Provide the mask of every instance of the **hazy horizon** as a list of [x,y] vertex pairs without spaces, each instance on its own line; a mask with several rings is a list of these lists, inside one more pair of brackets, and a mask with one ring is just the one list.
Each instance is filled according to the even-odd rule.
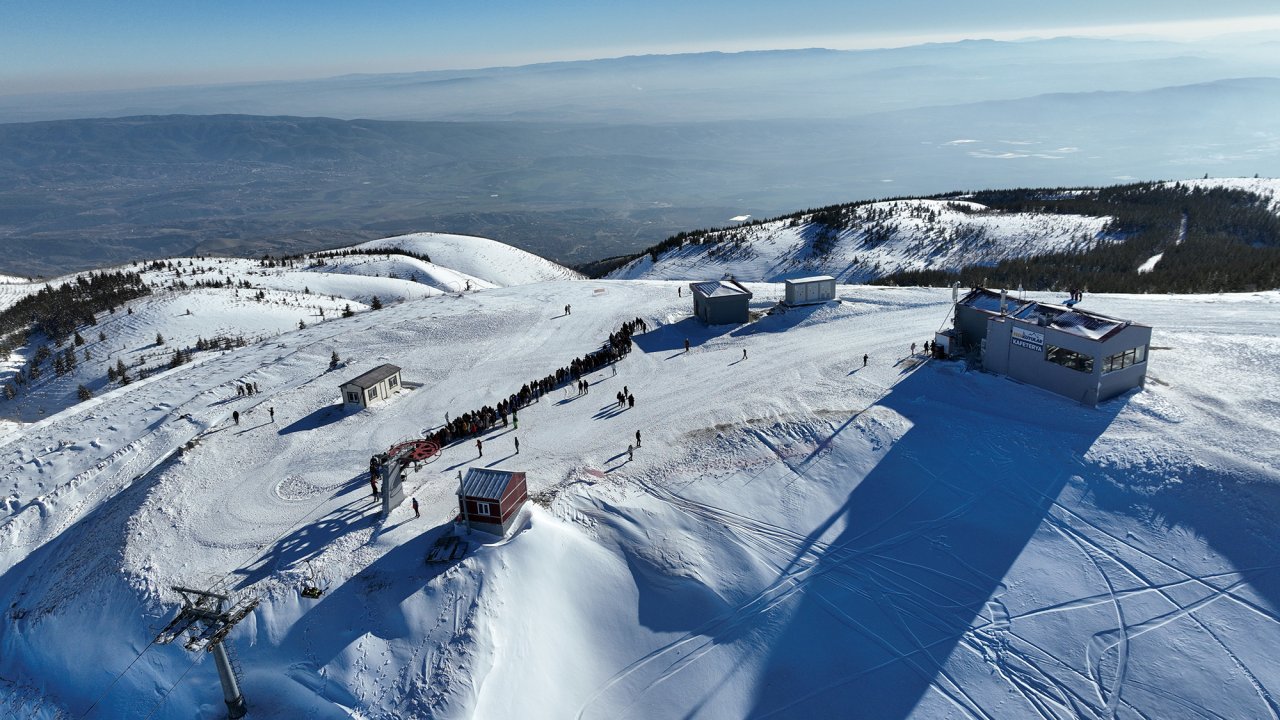
[[[812,48],[877,49],[966,40],[1017,40],[1052,37],[1131,38],[1184,41],[1231,34],[1280,31],[1280,15],[1271,1],[1239,0],[1207,8],[1195,1],[1135,2],[1122,6],[1095,0],[1064,6],[1029,7],[1011,0],[991,0],[963,6],[920,0],[897,3],[890,7],[867,7],[820,0],[748,7],[722,0],[691,5],[663,0],[641,3],[632,0],[607,6],[567,4],[533,8],[509,1],[484,6],[434,7],[392,0],[367,9],[334,2],[257,4],[237,1],[208,6],[182,7],[156,0],[133,0],[122,7],[77,0],[10,12],[0,30],[0,96],[334,78],[343,75],[469,70],[642,55]],[[807,31],[808,18],[821,18],[821,32]]]

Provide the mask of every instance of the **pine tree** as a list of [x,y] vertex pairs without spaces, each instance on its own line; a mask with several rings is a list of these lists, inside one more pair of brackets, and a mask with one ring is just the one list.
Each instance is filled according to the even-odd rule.
[[12,382],[6,384],[4,388],[4,394],[7,399],[11,400],[15,398],[17,394],[17,388]]
[[156,345],[162,345],[166,343],[161,333],[158,332],[156,336]]
[[74,335],[74,344],[77,346],[82,346],[85,344],[85,340],[81,334],[77,330]]
[[304,320],[300,319],[298,322],[298,329],[301,330],[306,328],[306,324]]
[[350,317],[354,314],[348,302],[344,307],[342,313],[342,317],[347,318],[345,317]]
[[117,379],[117,371],[115,365],[109,365],[107,372],[108,380],[111,382],[115,382]]
[[370,306],[372,310],[379,310],[383,308],[383,304],[378,296],[374,296],[371,301]]
[[92,398],[92,392],[83,384],[78,385],[77,396],[80,401],[85,401]]
[[336,369],[340,362],[339,354],[334,350],[331,355],[330,362],[329,366],[330,370]]

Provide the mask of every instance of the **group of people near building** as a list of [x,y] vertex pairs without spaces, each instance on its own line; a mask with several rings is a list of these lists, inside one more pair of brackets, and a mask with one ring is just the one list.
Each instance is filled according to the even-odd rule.
[[585,375],[617,361],[632,350],[632,335],[639,329],[647,329],[647,324],[640,318],[623,323],[619,330],[610,334],[607,341],[597,350],[572,360],[569,364],[541,378],[526,383],[517,391],[494,405],[487,405],[453,418],[447,415],[445,424],[426,437],[443,447],[458,440],[477,435],[499,425],[507,428],[511,422],[518,429],[518,409],[538,401],[540,397],[572,382],[579,387]]

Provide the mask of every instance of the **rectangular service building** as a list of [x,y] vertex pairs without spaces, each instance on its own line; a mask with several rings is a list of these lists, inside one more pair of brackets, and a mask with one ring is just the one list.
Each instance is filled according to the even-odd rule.
[[785,305],[794,306],[827,302],[835,298],[836,282],[834,277],[824,275],[811,277],[790,279],[785,280]]
[[1094,405],[1145,385],[1147,357],[1152,330],[1150,326],[1088,312],[1077,308],[1031,301],[1018,301],[984,288],[975,288],[955,304],[955,326],[965,347],[979,349],[983,368],[1056,393],[1088,405]]
[[725,280],[689,283],[693,298],[694,315],[708,325],[738,323],[746,323],[750,321],[749,303],[752,297],[752,292],[731,277]]
[[510,529],[520,510],[528,500],[526,477],[524,472],[471,468],[464,477],[457,492],[460,514],[472,529],[502,536]]
[[380,399],[385,399],[401,385],[400,368],[390,364],[384,364],[340,385],[340,391],[345,409],[366,408],[371,403]]

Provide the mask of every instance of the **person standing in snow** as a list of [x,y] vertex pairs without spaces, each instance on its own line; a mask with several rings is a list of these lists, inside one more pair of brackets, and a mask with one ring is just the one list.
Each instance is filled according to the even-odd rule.
[[412,500],[411,504],[412,508],[415,513],[416,519],[421,517],[419,508],[419,504],[415,496]]
[[476,445],[478,452],[478,456],[483,457],[483,448],[481,439],[476,439]]
[[910,353],[913,357],[916,353],[916,343],[912,342],[910,348]]
[[628,457],[628,461],[632,461],[634,458],[634,448],[630,443],[627,449]]
[[641,431],[638,429],[635,433],[636,443],[636,448],[641,447]]
[[745,347],[743,350],[743,358],[741,359],[746,360],[748,357],[747,350]]
[[274,406],[270,407],[269,408],[270,422],[274,423]]
[[627,398],[628,403],[630,408],[634,410],[634,395],[628,395]]
[[678,293],[678,297],[682,297],[682,286],[677,286]]
[[687,337],[684,341],[684,350],[687,354],[688,353],[690,349],[690,342],[688,338]]
[[520,454],[520,445],[518,437],[513,437],[515,450],[515,454]]
[[864,353],[863,360],[863,367],[866,367],[868,363],[869,355],[865,354]]
[[237,411],[233,411],[233,418],[234,422],[237,426],[239,425],[240,413]]

